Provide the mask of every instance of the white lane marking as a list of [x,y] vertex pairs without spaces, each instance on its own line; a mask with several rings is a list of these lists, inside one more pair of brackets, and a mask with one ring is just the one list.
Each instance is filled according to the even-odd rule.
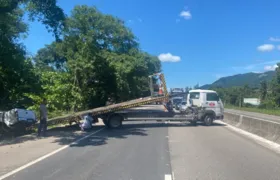
[[274,143],[276,142],[271,141],[259,136],[246,131],[238,128],[226,123],[221,121],[216,121],[221,124],[227,125],[226,127],[238,133],[250,138],[251,139],[252,139],[257,143],[261,145],[274,151],[275,152],[280,154],[280,144]]
[[27,168],[28,167],[33,165],[51,156],[69,147],[72,145],[74,145],[83,140],[103,130],[104,129],[106,128],[104,127],[92,133],[81,138],[76,141],[71,143],[72,144],[66,145],[56,150],[41,157],[26,164],[8,173],[1,176],[0,175],[0,180],[2,180],[22,170]]
[[172,172],[172,176],[173,180],[175,180],[175,175],[173,171]]
[[165,180],[172,180],[172,175],[170,174],[165,174]]

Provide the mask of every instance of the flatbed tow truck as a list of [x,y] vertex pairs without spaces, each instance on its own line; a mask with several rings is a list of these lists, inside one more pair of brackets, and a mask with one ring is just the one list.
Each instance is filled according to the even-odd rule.
[[[102,119],[105,125],[110,128],[118,128],[122,126],[122,122],[128,120],[143,120],[147,121],[151,120],[153,121],[157,120],[178,121],[191,122],[191,124],[196,125],[197,121],[203,121],[207,125],[211,125],[215,119],[220,119],[224,117],[222,115],[216,112],[215,108],[211,107],[213,104],[209,106],[208,102],[206,102],[206,106],[199,105],[199,103],[195,104],[192,100],[188,94],[187,98],[187,102],[189,102],[189,106],[186,112],[174,112],[171,101],[172,95],[169,95],[167,89],[163,73],[158,73],[153,75],[149,76],[149,80],[151,95],[150,97],[147,97],[110,105],[76,113],[74,114],[58,117],[49,120],[47,125],[51,125],[65,123],[73,121],[77,122],[82,118],[80,117],[89,113],[94,117],[94,122],[98,122],[98,119]],[[162,104],[164,108],[144,109],[132,109],[135,107],[141,107],[142,105],[157,104],[159,103]],[[160,85],[159,86],[161,89],[161,93],[155,95],[154,88],[154,79],[158,80]]]

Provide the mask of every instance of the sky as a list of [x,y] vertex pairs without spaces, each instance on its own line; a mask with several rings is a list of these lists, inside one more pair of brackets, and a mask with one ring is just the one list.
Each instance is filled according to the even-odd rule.
[[[131,29],[138,39],[142,50],[158,57],[162,62],[162,68],[165,75],[168,87],[180,87],[193,86],[198,83],[201,85],[211,83],[222,77],[243,73],[252,72],[262,72],[275,69],[277,62],[280,62],[280,0],[274,0],[172,0],[81,0],[58,0],[58,5],[63,9],[66,14],[70,15],[72,10],[75,5],[82,5],[95,6],[103,13],[115,16],[125,21],[127,27]],[[52,42],[54,38],[52,34],[48,33],[44,26],[37,22],[33,22],[29,24],[29,36],[24,40],[27,50],[31,55],[35,55],[37,50]]]

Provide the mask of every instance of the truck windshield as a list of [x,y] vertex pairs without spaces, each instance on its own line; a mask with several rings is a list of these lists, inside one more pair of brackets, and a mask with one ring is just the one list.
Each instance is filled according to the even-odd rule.
[[176,104],[183,102],[182,101],[182,99],[173,99],[173,103]]
[[191,92],[190,95],[190,99],[199,99],[200,97],[200,93],[198,92]]

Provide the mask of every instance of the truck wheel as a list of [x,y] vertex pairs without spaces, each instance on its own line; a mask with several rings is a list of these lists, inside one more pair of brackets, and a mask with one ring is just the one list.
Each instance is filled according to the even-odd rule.
[[122,126],[122,120],[123,120],[122,116],[118,115],[113,115],[109,117],[108,122],[108,126],[111,128],[118,128]]
[[206,115],[204,119],[204,124],[207,126],[211,126],[213,123],[213,116],[211,115]]

